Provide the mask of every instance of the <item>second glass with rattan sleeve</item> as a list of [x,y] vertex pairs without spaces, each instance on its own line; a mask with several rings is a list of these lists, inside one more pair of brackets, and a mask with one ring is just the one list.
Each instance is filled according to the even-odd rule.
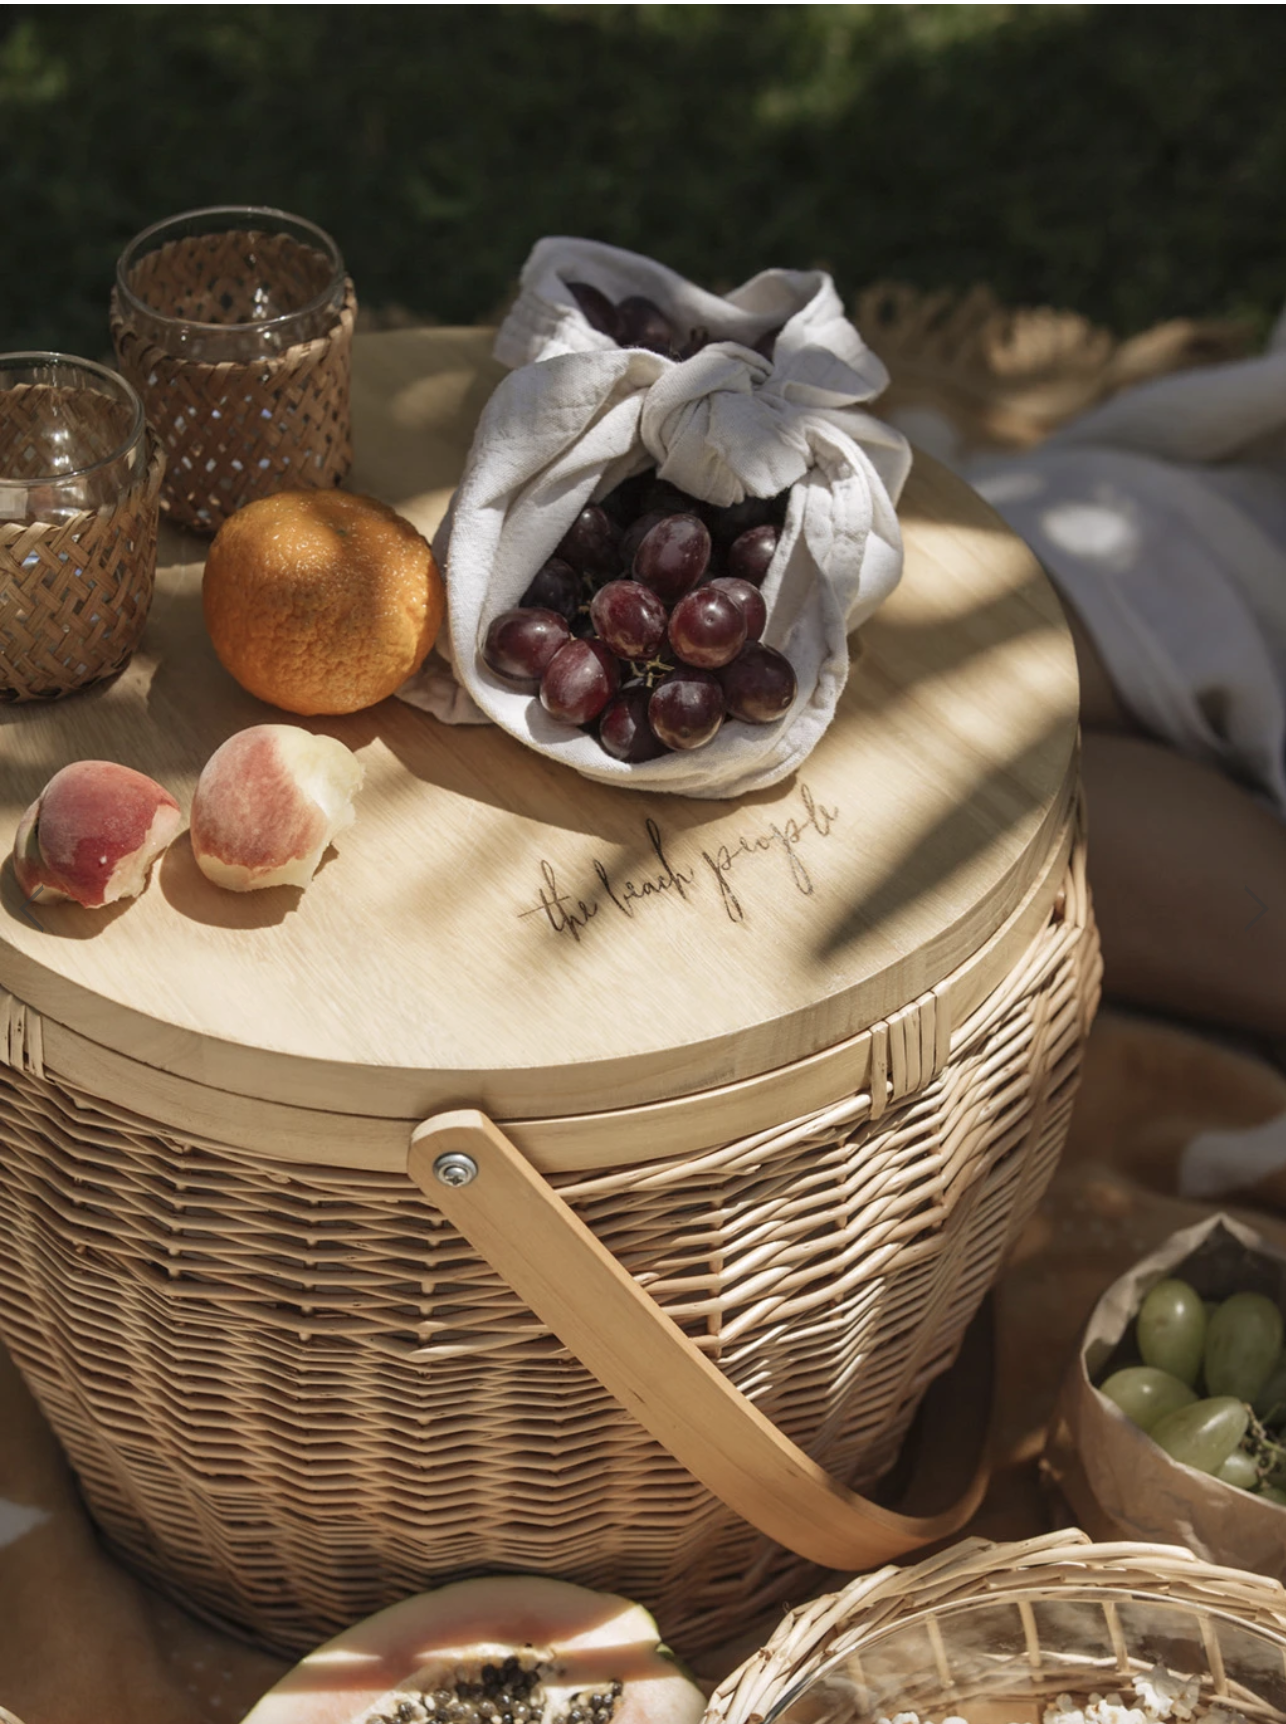
[[349,402],[351,339],[357,303],[336,242],[311,222],[272,208],[220,206],[177,215],[138,234],[120,255],[111,305],[111,329],[119,366],[144,399],[147,417],[169,455],[162,505],[175,524],[208,536],[245,503],[287,488],[337,486],[352,465]]

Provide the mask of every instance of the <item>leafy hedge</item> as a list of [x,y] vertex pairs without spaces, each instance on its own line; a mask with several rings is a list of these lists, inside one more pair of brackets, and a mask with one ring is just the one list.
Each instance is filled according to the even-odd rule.
[[1264,325],[1286,295],[1286,101],[1286,10],[1280,7],[990,6],[45,6],[0,8],[0,344],[100,353],[107,347],[105,308],[116,252],[134,230],[168,213],[207,202],[266,202],[311,215],[338,238],[367,305],[397,305],[450,322],[492,315],[539,234],[575,232],[643,250],[712,285],[728,285],[769,264],[829,265],[845,292],[889,275],[923,286],[989,282],[1007,299],[1072,306],[1124,333],[1178,313],[1248,314]]

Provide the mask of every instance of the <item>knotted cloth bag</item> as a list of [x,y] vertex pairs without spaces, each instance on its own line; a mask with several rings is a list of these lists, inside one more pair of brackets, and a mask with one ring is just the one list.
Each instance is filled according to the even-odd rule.
[[[815,746],[833,716],[850,667],[846,635],[873,613],[900,578],[903,547],[894,506],[911,464],[907,441],[861,408],[887,386],[887,373],[848,320],[828,274],[767,270],[725,298],[709,294],[649,259],[597,243],[549,237],[537,243],[523,271],[520,295],[497,335],[495,354],[513,369],[495,391],[479,423],[460,485],[433,547],[448,586],[449,650],[458,684],[429,667],[398,693],[452,723],[487,717],[536,750],[604,783],[702,797],[733,797],[773,784],[792,772]],[[706,746],[634,765],[611,759],[592,736],[550,718],[534,695],[508,687],[482,664],[478,648],[493,617],[514,606],[582,508],[651,465],[682,491],[717,506],[792,491],[778,548],[762,587],[769,613],[763,641],[788,656],[798,680],[797,697],[783,719],[764,727],[729,721]],[[702,327],[718,339],[685,361],[618,346],[586,320],[567,282],[588,282],[616,301],[635,293],[655,301],[684,338]],[[754,352],[751,344],[779,327],[771,362]]]

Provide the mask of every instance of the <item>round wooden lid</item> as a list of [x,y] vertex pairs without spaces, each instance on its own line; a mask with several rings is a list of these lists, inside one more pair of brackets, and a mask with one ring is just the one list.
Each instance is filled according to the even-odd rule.
[[[0,983],[28,1006],[101,1046],[207,1087],[308,1108],[402,1119],[473,1104],[502,1119],[588,1113],[685,1095],[770,1071],[844,1040],[915,999],[985,945],[1037,880],[1064,821],[1075,770],[1078,692],[1073,650],[1057,599],[1030,553],[961,481],[919,456],[900,509],[907,550],[903,583],[867,627],[836,721],[797,777],[733,804],[644,795],[598,787],[489,727],[448,727],[394,699],[348,719],[304,721],[353,747],[366,769],[355,818],[309,887],[236,895],[207,883],[182,836],[161,859],[143,896],[106,910],[24,903],[7,864],[0,880]],[[284,716],[245,694],[218,665],[201,623],[202,546],[163,531],[156,602],[137,657],[114,684],[51,704],[0,708],[0,842],[7,852],[21,814],[57,768],[84,756],[119,760],[159,779],[187,808],[203,761],[235,730]],[[429,532],[441,514],[495,372],[486,331],[409,331],[361,338],[354,354],[355,488],[383,496]]]

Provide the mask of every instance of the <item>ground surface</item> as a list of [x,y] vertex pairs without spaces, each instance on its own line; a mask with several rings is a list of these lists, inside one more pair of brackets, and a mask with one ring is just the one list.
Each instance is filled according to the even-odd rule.
[[314,218],[339,239],[365,302],[458,323],[488,319],[507,295],[532,241],[550,231],[587,235],[648,252],[712,286],[728,286],[769,264],[829,265],[847,296],[880,276],[931,287],[989,282],[1004,301],[1069,306],[1124,334],[1175,314],[1250,315],[1264,328],[1286,295],[1286,106],[1280,100],[1286,9],[1275,7],[993,6],[125,6],[0,6],[0,209],[4,210],[5,262],[0,274],[0,349],[46,346],[95,355],[107,348],[105,307],[117,251],[137,228],[184,208],[226,200],[275,204]]

